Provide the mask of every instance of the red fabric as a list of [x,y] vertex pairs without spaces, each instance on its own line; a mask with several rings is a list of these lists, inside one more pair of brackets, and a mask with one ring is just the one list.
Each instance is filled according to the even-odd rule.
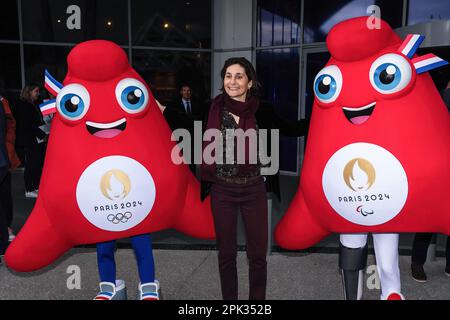
[[[125,78],[135,79],[145,84],[145,82],[128,63],[127,56],[119,46],[107,41],[94,40],[79,44],[70,53],[68,59],[69,71],[63,85],[80,84],[86,88],[90,96],[90,108],[81,120],[70,122],[57,113],[53,120],[37,202],[27,222],[8,249],[5,256],[5,260],[8,266],[17,271],[31,271],[39,269],[51,263],[75,245],[97,243],[172,228],[176,229],[188,235],[200,238],[213,239],[215,235],[209,199],[201,203],[200,198],[200,186],[186,165],[175,165],[171,159],[171,152],[175,144],[171,139],[171,132],[147,86],[149,94],[148,107],[138,114],[127,114],[119,105],[115,92],[117,84]],[[122,156],[137,162],[152,176],[156,190],[154,203],[144,220],[130,229],[119,231],[109,231],[98,227],[85,217],[77,198],[77,187],[83,173],[95,162],[112,156]],[[126,128],[114,138],[100,138],[88,132],[86,122],[111,123],[126,118]],[[99,191],[101,186],[99,181],[92,185],[93,190]],[[97,201],[90,194],[81,200]],[[105,197],[101,196],[104,204],[112,203]],[[141,192],[148,195],[151,190],[142,190],[136,187]],[[130,181],[132,189],[134,181]]]
[[396,293],[393,293],[389,295],[387,299],[388,300],[403,300],[401,296],[402,295],[400,295]]
[[10,163],[10,168],[11,170],[15,169],[20,166],[21,162],[15,150],[16,128],[16,121],[14,117],[10,108],[9,103],[5,98],[1,97],[1,101],[5,112],[6,120],[6,145],[9,159]]
[[380,24],[380,28],[369,29],[366,24],[371,22],[368,17],[361,17],[352,19],[339,23],[332,28],[329,33],[326,40],[327,46],[329,51],[334,58],[340,61],[357,61],[371,56],[379,52],[383,49],[391,45],[397,44],[400,40],[399,36],[393,32],[392,28],[384,20],[378,20]]
[[[450,139],[450,121],[449,114],[429,74],[417,75],[412,67],[413,74],[410,83],[401,92],[390,95],[384,95],[376,91],[370,82],[369,71],[373,62],[379,57],[388,53],[396,53],[402,42],[383,21],[381,30],[370,30],[366,28],[367,16],[344,21],[330,31],[327,41],[332,56],[327,64],[338,66],[342,74],[343,84],[339,97],[333,102],[326,105],[315,99],[305,155],[298,190],[288,210],[276,228],[275,238],[280,246],[290,249],[303,249],[313,245],[332,233],[391,232],[437,232],[450,235],[450,191],[449,187],[450,173],[450,150],[448,146]],[[384,223],[369,225],[358,224],[344,218],[331,205],[326,195],[323,179],[326,165],[336,152],[347,146],[362,143],[378,146],[391,153],[402,166],[407,177],[407,196],[403,206],[397,215]],[[373,101],[377,103],[368,121],[359,125],[352,124],[346,117],[342,108],[349,107],[357,108],[371,103]],[[387,185],[395,193],[398,179],[392,177]],[[377,168],[377,177],[388,169],[390,164]],[[338,185],[344,174],[339,171],[336,180],[329,183]],[[362,218],[356,210],[348,213]],[[347,195],[358,194],[347,188]],[[366,158],[363,153],[357,157]]]

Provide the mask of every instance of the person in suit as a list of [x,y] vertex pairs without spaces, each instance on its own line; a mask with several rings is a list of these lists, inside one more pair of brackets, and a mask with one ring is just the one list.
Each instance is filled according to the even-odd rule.
[[[194,121],[204,121],[204,114],[202,105],[197,100],[193,99],[191,86],[188,84],[183,84],[180,88],[180,96],[167,106],[166,111],[163,113],[172,131],[182,128],[188,130],[192,138],[194,134]],[[189,167],[192,173],[196,176],[196,166],[193,162],[194,156],[194,147],[192,143],[191,148],[191,163],[189,163]]]
[[176,109],[189,115],[191,115],[195,118],[201,116],[201,109],[202,109],[200,105],[197,101],[193,99],[192,94],[192,87],[188,84],[183,84],[180,88],[180,96],[171,103],[169,107]]

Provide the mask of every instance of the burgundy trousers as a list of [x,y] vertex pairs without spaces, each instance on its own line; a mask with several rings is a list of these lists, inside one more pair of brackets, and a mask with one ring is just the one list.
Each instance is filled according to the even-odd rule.
[[249,300],[264,300],[266,292],[267,270],[266,254],[268,238],[267,196],[264,182],[262,178],[251,185],[221,184],[217,183],[212,185],[211,194],[211,205],[214,219],[218,251],[218,257],[222,294],[224,300],[238,300],[238,282],[236,262],[237,252],[237,218],[239,207],[243,218],[246,236],[246,249],[249,266]]

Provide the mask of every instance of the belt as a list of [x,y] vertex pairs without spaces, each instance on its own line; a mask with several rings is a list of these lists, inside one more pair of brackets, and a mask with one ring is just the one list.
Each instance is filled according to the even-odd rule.
[[251,183],[249,182],[254,182],[261,178],[261,176],[260,175],[248,177],[234,177],[230,178],[217,175],[218,176],[216,176],[219,181],[222,181],[231,184],[236,184],[243,185]]

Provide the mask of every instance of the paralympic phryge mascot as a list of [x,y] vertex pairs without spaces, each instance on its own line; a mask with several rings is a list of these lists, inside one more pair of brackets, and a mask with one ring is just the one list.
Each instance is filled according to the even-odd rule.
[[340,260],[346,299],[356,299],[362,297],[362,278],[367,256],[367,232],[373,233],[377,266],[382,288],[381,299],[402,299],[398,261],[398,232],[439,232],[450,235],[450,165],[450,118],[447,110],[427,71],[447,63],[432,54],[418,56],[414,54],[425,37],[418,35],[409,35],[403,42],[385,21],[378,20],[380,28],[368,28],[368,17],[358,17],[339,23],[330,32],[326,41],[331,57],[326,66],[317,74],[314,84],[315,98],[305,158],[298,190],[287,212],[276,228],[275,237],[280,246],[290,249],[302,249],[310,247],[331,233],[341,233]]
[[106,300],[125,298],[125,285],[120,281],[116,281],[114,253],[114,240],[130,237],[137,259],[140,278],[139,299],[152,300],[158,299],[159,283],[155,280],[151,238],[148,233],[173,228],[193,237],[213,239],[215,235],[209,200],[201,203],[199,184],[186,165],[175,165],[170,157],[176,142],[171,141],[171,131],[159,109],[147,85],[131,66],[123,49],[110,41],[95,40],[82,43],[74,47],[68,57],[68,73],[63,83],[59,83],[46,72],[46,88],[57,97],[40,107],[44,115],[56,111],[52,125],[38,198],[34,208],[24,227],[10,246],[4,259],[11,269],[22,272],[34,271],[48,265],[75,245],[97,243],[98,261],[102,288],[95,299]]

